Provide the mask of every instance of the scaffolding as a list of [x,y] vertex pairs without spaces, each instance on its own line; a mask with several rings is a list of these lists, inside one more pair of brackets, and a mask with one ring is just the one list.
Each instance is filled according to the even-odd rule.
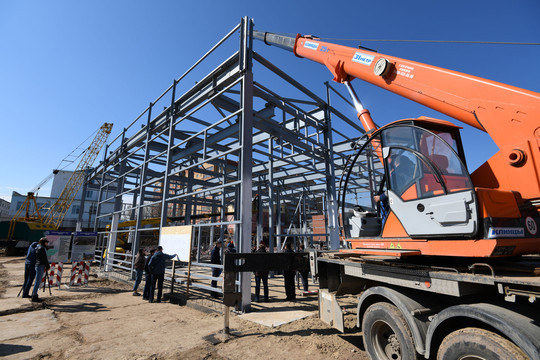
[[[313,236],[326,239],[322,246],[334,249],[340,246],[336,188],[348,157],[355,150],[351,147],[365,131],[355,122],[330,104],[331,96],[353,107],[342,95],[327,83],[325,100],[318,96],[255,51],[252,40],[253,21],[244,17],[240,24],[235,27],[154,101],[108,145],[102,162],[88,177],[101,182],[95,230],[99,232],[98,250],[100,259],[107,248],[106,270],[124,270],[133,273],[133,256],[115,252],[118,243],[128,243],[131,254],[136,254],[139,247],[157,245],[160,228],[172,225],[192,225],[194,229],[193,243],[197,265],[212,267],[204,258],[216,240],[233,240],[238,252],[251,252],[253,245],[265,241],[271,252],[281,250],[285,239],[300,240],[313,247]],[[250,309],[250,274],[241,274],[238,283],[242,293],[242,310]],[[326,233],[313,234],[309,226],[310,216],[325,214]],[[115,203],[114,211],[106,213],[100,205],[111,201]],[[110,221],[109,229],[97,229],[98,219]],[[359,179],[359,187],[370,186]],[[212,60],[217,66],[209,66]]]

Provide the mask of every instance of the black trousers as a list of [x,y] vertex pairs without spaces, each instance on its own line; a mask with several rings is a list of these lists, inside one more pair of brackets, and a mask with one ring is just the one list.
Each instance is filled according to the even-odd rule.
[[148,300],[150,295],[150,291],[152,284],[152,275],[148,273],[146,273],[145,276],[145,284],[143,294],[143,299],[144,299]]
[[256,274],[255,279],[255,295],[256,301],[260,301],[260,288],[261,282],[262,280],[264,295],[264,299],[267,303],[269,297],[268,280],[268,275],[264,276],[257,276]]
[[154,298],[154,293],[157,282],[157,289],[158,289],[156,301],[161,302],[162,291],[163,287],[164,278],[164,274],[153,274],[152,277],[150,293],[149,302],[153,302]]
[[30,289],[34,280],[36,273],[35,269],[35,265],[31,265],[25,264],[24,282],[23,287],[23,296],[28,296],[29,294]]
[[284,283],[286,295],[286,299],[289,300],[293,300],[296,298],[295,289],[295,279],[296,271],[284,271]]
[[[218,268],[213,268],[212,271],[212,277],[218,277],[221,275],[222,269]],[[217,298],[220,296],[220,293],[213,291],[211,293],[212,297]],[[217,281],[213,280],[211,282],[211,286],[214,288],[218,287],[217,286]]]

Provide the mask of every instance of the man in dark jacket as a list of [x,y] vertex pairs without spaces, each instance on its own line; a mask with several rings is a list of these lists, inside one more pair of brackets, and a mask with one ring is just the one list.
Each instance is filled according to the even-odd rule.
[[151,259],[151,258],[155,252],[155,249],[150,249],[150,254],[146,259],[144,266],[145,276],[145,284],[143,294],[143,300],[149,300],[150,292],[152,281],[152,275],[148,266]]
[[[211,253],[211,263],[216,265],[220,265],[222,264],[221,259],[221,252],[222,242],[217,240],[216,244]],[[222,269],[220,268],[212,268],[212,277],[218,277],[221,275]],[[217,298],[221,295],[217,292],[213,291],[211,293],[212,297]],[[211,281],[211,285],[214,289],[215,288],[217,287],[217,283],[216,279]]]
[[160,303],[161,301],[162,292],[166,263],[165,265],[166,260],[169,260],[177,256],[177,254],[170,255],[163,253],[163,248],[160,246],[158,246],[157,250],[150,260],[148,265],[149,269],[152,274],[151,288],[150,291],[149,302],[152,303],[154,298],[154,292],[157,281],[158,290],[156,302]]
[[[264,302],[269,302],[269,294],[268,281],[269,271],[255,271],[255,301],[258,302],[260,301],[260,286],[262,281],[263,286],[264,296]],[[266,247],[264,242],[260,242],[258,249],[254,252],[259,253],[266,253]]]
[[39,242],[33,242],[29,247],[27,253],[25,261],[25,268],[23,289],[23,293],[22,298],[30,298],[29,292],[33,282],[36,274],[35,270],[36,258],[36,248]]
[[44,237],[39,240],[39,244],[36,248],[36,263],[35,268],[36,276],[32,294],[31,302],[39,302],[43,301],[38,297],[38,292],[39,288],[44,272],[49,270],[50,267],[49,264],[46,251],[47,251],[48,242],[47,238]]
[[[286,301],[293,301],[296,299],[295,286],[295,279],[296,271],[292,270],[285,270],[284,273],[284,284],[286,295]],[[285,248],[284,252],[286,253],[290,253],[294,252],[291,241],[288,241]]]

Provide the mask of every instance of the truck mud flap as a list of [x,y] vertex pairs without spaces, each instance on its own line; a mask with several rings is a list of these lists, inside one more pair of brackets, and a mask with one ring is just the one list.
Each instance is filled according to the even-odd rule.
[[344,333],[344,317],[343,312],[337,301],[335,294],[331,293],[326,289],[320,289],[319,294],[319,318],[324,322],[343,333]]

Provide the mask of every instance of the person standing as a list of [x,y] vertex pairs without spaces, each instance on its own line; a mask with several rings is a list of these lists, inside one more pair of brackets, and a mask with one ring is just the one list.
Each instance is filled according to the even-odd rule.
[[23,289],[23,293],[22,298],[30,298],[29,292],[35,277],[36,273],[35,269],[36,259],[36,248],[39,242],[33,242],[29,247],[27,253],[25,261],[25,267]]
[[177,256],[177,254],[170,255],[163,253],[163,248],[160,246],[158,246],[156,251],[150,260],[148,265],[149,269],[152,274],[151,288],[150,291],[149,302],[152,303],[154,299],[154,293],[156,285],[158,289],[156,301],[157,303],[161,302],[162,291],[163,287],[165,268],[165,261],[173,258]]
[[[304,271],[299,271],[299,273],[301,277],[303,286],[303,290],[304,292],[308,292],[309,290],[309,286],[308,282],[309,276],[309,271],[303,270]],[[304,244],[302,243],[299,244],[298,252],[303,253],[301,252],[305,252]]]
[[233,240],[230,240],[228,244],[227,245],[227,249],[229,253],[236,253],[236,250]]
[[148,266],[151,259],[151,258],[155,252],[155,249],[151,249],[149,255],[146,259],[144,266],[145,276],[145,284],[143,294],[143,300],[149,300],[150,292],[152,281],[152,275]]
[[[221,241],[217,241],[211,253],[211,263],[216,265],[220,265],[222,264],[221,259],[221,251],[222,243]],[[220,276],[223,269],[219,268],[212,268],[212,277],[216,278]],[[217,298],[221,295],[217,292],[213,291],[211,293],[212,297]],[[215,288],[217,287],[217,283],[216,279],[211,281],[211,285],[214,289]]]
[[133,292],[133,296],[140,296],[140,293],[137,292],[139,286],[142,279],[143,271],[145,267],[145,254],[144,249],[139,249],[138,254],[135,260],[134,265],[134,269],[136,273],[135,284],[134,282]]
[[[255,301],[259,303],[260,297],[260,286],[262,281],[263,286],[264,296],[264,302],[268,302],[269,300],[268,278],[269,272],[267,271],[255,271]],[[259,253],[266,253],[266,247],[264,242],[260,242],[258,249],[254,252]]]
[[[296,299],[295,288],[295,279],[296,271],[294,270],[285,270],[284,273],[284,284],[286,295],[286,301],[293,301]],[[292,245],[290,241],[288,241],[285,248],[284,253],[294,253],[294,250],[292,249]]]
[[34,302],[39,302],[43,301],[38,297],[38,292],[39,288],[44,272],[49,270],[50,266],[48,261],[46,252],[49,241],[44,237],[39,240],[39,243],[36,248],[36,258],[35,271],[36,275],[33,289],[31,301]]

